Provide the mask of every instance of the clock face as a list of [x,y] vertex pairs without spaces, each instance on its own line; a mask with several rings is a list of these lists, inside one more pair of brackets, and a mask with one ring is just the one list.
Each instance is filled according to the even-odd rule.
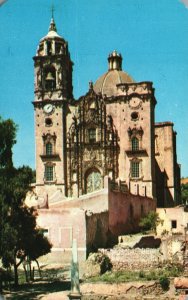
[[130,100],[129,104],[131,108],[139,108],[141,105],[141,100],[139,98],[135,97],[134,97]]
[[53,109],[54,111],[54,106],[51,104],[46,104],[43,108],[44,112],[48,114],[51,113],[52,113]]

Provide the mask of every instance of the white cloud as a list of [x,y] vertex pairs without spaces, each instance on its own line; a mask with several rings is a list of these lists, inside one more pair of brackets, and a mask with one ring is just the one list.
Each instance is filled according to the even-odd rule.
[[187,8],[188,8],[188,0],[179,0],[184,3]]

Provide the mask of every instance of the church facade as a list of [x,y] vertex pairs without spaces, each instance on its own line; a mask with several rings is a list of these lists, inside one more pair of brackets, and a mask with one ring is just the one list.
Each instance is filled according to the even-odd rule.
[[[140,208],[136,215],[137,224],[141,216],[157,206],[162,207],[169,207],[178,204],[180,188],[180,172],[176,154],[176,135],[171,122],[155,123],[155,111],[156,101],[152,82],[145,81],[141,82],[135,82],[132,77],[122,70],[122,56],[117,51],[113,51],[108,57],[108,70],[94,84],[90,81],[88,92],[76,101],[73,96],[72,76],[73,66],[68,48],[68,43],[58,35],[53,17],[52,17],[48,34],[40,40],[36,55],[34,59],[35,80],[35,97],[33,102],[35,114],[36,162],[36,177],[35,192],[37,196],[37,204],[40,208],[39,223],[45,227],[45,220],[49,220],[48,229],[55,214],[61,209],[63,214],[66,209],[70,211],[82,209],[85,213],[89,211],[96,215],[107,212],[108,216],[103,216],[103,220],[107,220],[104,227],[108,227],[110,215],[116,210],[116,205],[111,206],[112,202],[117,200],[120,205],[129,206],[123,218],[121,229],[115,231],[117,235],[126,232],[125,225],[129,228],[130,218],[138,209],[134,201],[139,201]],[[119,194],[109,195],[118,190]],[[86,225],[85,235],[88,234]],[[116,221],[118,225],[118,215]]]

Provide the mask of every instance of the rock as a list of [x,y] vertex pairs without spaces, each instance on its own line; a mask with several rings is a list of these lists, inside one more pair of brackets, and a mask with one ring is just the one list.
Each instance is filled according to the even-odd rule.
[[85,272],[83,276],[84,278],[88,278],[101,275],[105,273],[107,271],[111,270],[112,266],[111,262],[108,256],[102,253],[98,252],[99,253],[92,253],[88,258],[88,259],[85,264]]
[[174,279],[174,285],[176,289],[188,289],[188,278],[184,277],[177,277],[175,278]]

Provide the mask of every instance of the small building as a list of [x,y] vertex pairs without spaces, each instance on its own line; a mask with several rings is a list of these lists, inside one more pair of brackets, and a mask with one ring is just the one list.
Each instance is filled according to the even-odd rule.
[[188,229],[188,208],[183,206],[176,206],[178,207],[164,208],[157,208],[157,212],[162,222],[157,226],[157,234],[161,236],[166,234],[171,235],[176,234],[174,235],[180,234],[185,235]]

